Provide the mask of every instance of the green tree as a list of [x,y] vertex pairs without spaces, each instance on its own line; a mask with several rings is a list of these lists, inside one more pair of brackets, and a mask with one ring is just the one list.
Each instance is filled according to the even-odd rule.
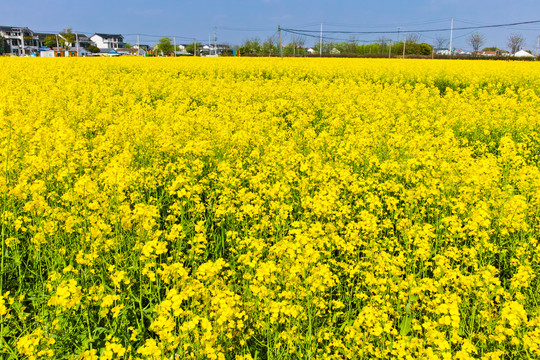
[[174,50],[174,46],[172,43],[172,39],[169,37],[164,37],[160,38],[159,43],[155,46],[159,53],[160,52],[167,56],[171,54]]
[[63,31],[59,33],[61,40],[60,42],[62,47],[66,48],[73,45],[75,42],[75,34],[73,33],[71,28],[68,28],[63,30]]
[[55,36],[47,36],[44,41],[44,45],[49,48],[53,48],[56,47],[57,43],[56,38]]
[[424,42],[419,44],[420,49],[419,54],[424,55],[431,55],[431,54],[433,50],[432,46],[427,43]]
[[92,53],[99,53],[100,51],[100,50],[97,46],[93,45],[90,45],[87,50]]
[[270,36],[266,38],[266,39],[262,44],[262,51],[264,55],[274,55],[279,54],[279,41],[276,36]]
[[241,55],[260,55],[262,52],[262,47],[260,39],[256,37],[250,39],[246,39],[241,45],[239,49]]
[[188,44],[186,47],[186,52],[191,53],[195,56],[197,56],[200,50],[202,50],[202,44],[199,42],[195,42]]
[[283,50],[283,54],[286,56],[293,56],[291,55],[295,54],[295,43],[293,42],[289,42],[288,44],[284,45]]
[[7,41],[2,37],[0,37],[0,54],[4,54],[8,52],[8,50]]

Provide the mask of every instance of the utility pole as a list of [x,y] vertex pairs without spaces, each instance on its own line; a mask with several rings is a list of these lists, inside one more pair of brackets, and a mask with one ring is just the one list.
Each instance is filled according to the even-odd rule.
[[215,55],[217,55],[217,43],[216,30],[216,26],[214,26],[214,47]]
[[176,37],[173,37],[174,45],[174,53],[173,57],[176,57],[176,48],[177,50],[176,41]]
[[540,36],[539,34],[537,41],[537,43],[535,51],[535,55],[539,56],[538,55],[538,51],[540,46]]
[[139,38],[139,34],[137,34],[137,56],[141,55],[140,54],[140,47]]
[[209,33],[208,45],[209,49],[209,55],[211,55],[211,34]]
[[78,33],[75,33],[76,42],[77,56],[78,57],[80,56],[79,51],[79,46]]
[[322,58],[322,49],[323,33],[323,25],[321,21],[320,34],[320,55]]
[[58,34],[55,34],[56,36],[57,51],[59,49],[59,45]]
[[278,25],[279,41],[279,47],[280,57],[283,58],[282,44],[282,40],[281,31],[280,25]]
[[405,59],[406,42],[406,34],[404,34],[404,39],[403,54],[403,59]]
[[397,30],[398,28],[397,35],[397,42],[399,42],[400,34],[400,29],[402,28],[398,27]]
[[390,38],[389,53],[389,58],[391,58],[391,53],[392,45],[392,41]]
[[195,38],[193,39],[194,43],[194,54],[192,55],[196,56],[197,50],[197,43]]
[[453,46],[452,48],[453,44],[453,16],[451,19],[451,24],[450,41],[449,45],[450,47],[450,55],[453,55]]
[[22,51],[22,55],[25,55],[24,40],[24,31],[21,27],[20,32],[21,30],[21,43]]

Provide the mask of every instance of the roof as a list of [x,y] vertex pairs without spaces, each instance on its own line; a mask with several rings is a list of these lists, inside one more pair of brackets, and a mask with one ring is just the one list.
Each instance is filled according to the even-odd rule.
[[535,56],[530,53],[524,50],[521,50],[517,52],[513,55],[516,57],[533,57]]
[[122,38],[123,40],[123,36],[120,34],[108,34],[100,33],[96,33],[92,36],[96,35],[99,36],[104,39],[118,38]]
[[56,34],[50,33],[34,33],[34,35],[38,36],[39,40],[44,40],[48,37],[56,37]]
[[134,53],[138,50],[134,48],[118,48],[114,50],[117,52],[120,53]]
[[25,32],[27,32],[34,33],[27,27],[20,27],[4,26],[0,26],[0,32],[8,32],[19,31],[17,30],[23,28]]
[[[54,33],[41,33],[35,32],[34,35],[37,36],[38,36],[39,40],[44,40],[48,37],[55,37],[58,35]],[[77,33],[76,35],[77,35],[79,42],[82,41],[90,41],[90,40],[86,35]],[[74,38],[75,40],[75,33],[73,33]]]
[[71,51],[76,51],[87,52],[87,50],[81,47],[77,48],[78,47],[70,47],[66,50]]

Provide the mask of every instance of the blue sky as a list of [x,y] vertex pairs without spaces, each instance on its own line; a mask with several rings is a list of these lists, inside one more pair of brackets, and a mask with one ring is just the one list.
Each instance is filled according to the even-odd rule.
[[[15,1],[4,1],[0,8],[0,25],[17,26],[26,26],[35,31],[57,31],[70,27],[77,31],[92,34],[96,32],[124,34],[128,42],[135,43],[137,34],[141,34],[141,43],[153,44],[162,36],[178,36],[177,43],[188,43],[194,38],[207,42],[209,33],[213,33],[215,25],[219,43],[239,44],[247,38],[256,36],[263,39],[276,33],[278,24],[283,27],[318,30],[322,21],[324,30],[382,31],[390,30],[410,31],[420,29],[448,28],[453,17],[455,27],[507,23],[536,20],[540,20],[540,0],[509,1],[505,0],[430,0],[408,1],[385,0],[371,1],[275,0],[228,1],[212,0],[185,0],[181,1],[165,0],[122,0],[116,1],[94,0],[19,0]],[[540,30],[540,23],[532,25],[510,28],[479,30],[486,38],[486,46],[496,46],[506,48],[507,38],[512,33],[521,33],[526,39],[525,48],[534,50]],[[466,39],[470,31],[456,31],[454,44],[457,49],[469,49]],[[419,39],[433,44],[436,37],[450,37],[449,31],[438,33],[425,33]],[[374,40],[381,35],[357,35],[358,40]],[[311,45],[318,40],[307,38],[307,45]],[[348,39],[349,35],[332,36]],[[397,34],[387,36],[396,39]],[[290,40],[290,34],[284,41]]]

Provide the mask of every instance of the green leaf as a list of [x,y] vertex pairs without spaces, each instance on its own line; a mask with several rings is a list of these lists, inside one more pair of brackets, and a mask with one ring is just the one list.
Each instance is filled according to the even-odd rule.
[[402,319],[400,326],[400,334],[403,336],[407,336],[411,329],[412,315],[408,314]]

